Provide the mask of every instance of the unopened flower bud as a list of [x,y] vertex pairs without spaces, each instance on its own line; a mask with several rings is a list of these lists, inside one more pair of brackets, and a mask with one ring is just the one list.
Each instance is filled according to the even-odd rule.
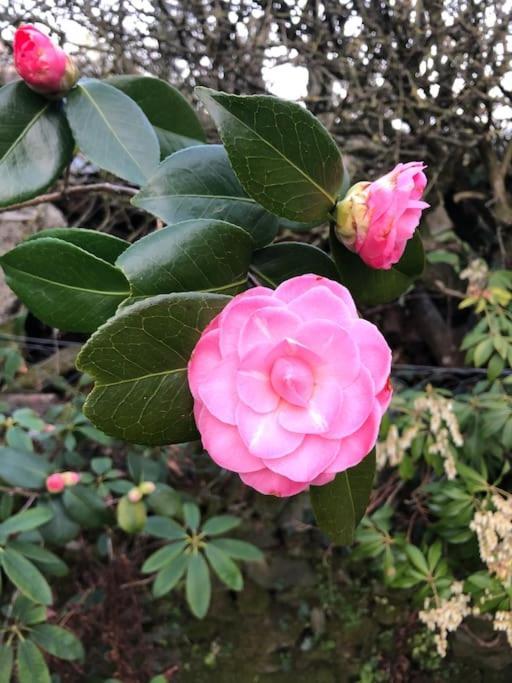
[[79,77],[78,69],[71,57],[61,48],[53,43],[49,37],[34,26],[30,25],[22,25],[15,33],[13,46],[15,67],[18,73],[30,88],[41,94],[53,97],[62,96],[75,85]]
[[74,486],[79,483],[80,479],[80,473],[73,471],[65,471],[67,472],[62,472],[62,476],[64,480],[66,486]]
[[137,503],[141,501],[143,496],[143,495],[139,488],[138,487],[134,487],[128,492],[127,496],[128,500],[132,503]]
[[55,473],[48,476],[46,480],[46,488],[48,492],[53,494],[60,493],[64,490],[66,484],[62,473]]
[[142,482],[139,486],[138,488],[142,495],[149,495],[153,493],[155,491],[156,487],[154,483],[149,481],[145,482]]

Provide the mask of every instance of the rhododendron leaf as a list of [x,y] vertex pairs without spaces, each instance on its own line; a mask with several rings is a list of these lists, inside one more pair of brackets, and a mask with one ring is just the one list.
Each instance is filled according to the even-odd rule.
[[261,561],[263,558],[263,553],[255,546],[247,542],[236,539],[223,538],[214,540],[208,543],[215,546],[224,552],[232,558],[247,561]]
[[274,244],[257,251],[253,255],[251,265],[251,271],[263,285],[275,288],[287,279],[300,275],[312,273],[335,280],[339,280],[339,274],[333,261],[325,252],[314,246],[297,242],[284,242]]
[[112,235],[94,230],[75,228],[59,227],[61,228],[52,228],[39,231],[27,238],[31,241],[46,237],[53,237],[75,245],[81,248],[87,252],[113,265],[120,254],[130,246],[130,243]]
[[0,645],[0,683],[10,683],[13,666],[13,650],[11,646],[7,645]]
[[222,145],[202,145],[177,152],[165,160],[143,188],[132,200],[133,204],[150,212],[170,224],[193,218],[213,218],[226,221],[245,228],[251,235],[257,248],[270,243],[277,233],[278,219],[246,194],[231,167],[226,151]]
[[142,566],[141,571],[144,573],[152,573],[158,571],[171,562],[184,551],[188,544],[187,540],[179,542],[172,543],[161,548],[149,556]]
[[63,502],[67,512],[71,518],[85,528],[93,528],[98,527],[105,523],[108,517],[108,510],[103,500],[93,488],[80,485],[66,488],[63,495]]
[[153,584],[153,595],[157,598],[162,596],[171,591],[181,579],[187,568],[189,556],[183,553],[177,557],[162,568],[158,573]]
[[129,285],[124,275],[118,268],[76,245],[54,237],[41,237],[20,244],[0,258],[0,264],[4,270],[7,283],[32,313],[46,323],[63,330],[90,333],[115,313],[117,307],[129,294]]
[[271,212],[294,221],[308,222],[326,218],[334,206],[343,178],[343,165],[341,155],[333,139],[321,123],[310,113],[298,104],[269,96],[244,96],[230,95],[199,86],[196,92],[205,105],[216,124],[234,170],[248,194]]
[[246,288],[248,271],[254,245],[250,235],[241,228],[223,221],[207,219],[190,220],[153,232],[130,246],[117,260],[117,265],[124,273],[130,283],[133,297],[188,291],[221,292],[225,294],[235,294]]
[[195,532],[196,532],[200,524],[201,517],[199,507],[194,503],[185,503],[183,506],[183,514],[184,520],[186,527]]
[[179,91],[164,81],[153,77],[129,75],[108,77],[107,82],[122,91],[138,104],[152,125],[157,135],[160,146],[160,153],[162,160],[176,151],[205,141],[205,134],[198,118],[193,108]]
[[404,253],[400,261],[388,270],[370,268],[364,263],[358,255],[352,252],[339,242],[332,227],[330,240],[332,255],[338,268],[341,277],[337,277],[350,291],[359,305],[376,305],[390,302],[398,297],[422,274],[424,266],[424,253],[421,239],[417,230],[408,242]]
[[64,168],[72,159],[74,143],[67,121],[58,103],[52,102],[34,92],[22,81],[14,81],[0,89],[0,206],[7,206],[36,196],[48,188],[58,177]]
[[185,529],[173,520],[162,516],[156,515],[148,518],[144,531],[146,533],[159,538],[172,541],[186,538],[186,533]]
[[324,533],[336,544],[347,545],[353,542],[355,529],[367,508],[375,473],[375,452],[373,451],[356,466],[338,474],[333,481],[322,486],[311,486],[310,491],[310,498],[317,523]]
[[79,355],[77,362],[79,369],[90,374],[96,383],[84,406],[84,412],[97,427],[108,434],[131,442],[155,445],[184,442],[196,438],[197,434],[192,413],[193,401],[188,387],[187,363],[204,327],[229,303],[230,297],[205,293],[179,293],[152,297],[122,309],[90,338]]
[[212,536],[220,535],[239,526],[241,522],[241,519],[232,515],[220,515],[209,518],[202,527],[202,532],[207,535]]
[[27,559],[22,555],[8,546],[0,552],[0,564],[7,577],[20,591],[23,594],[35,602],[45,605],[50,605],[52,602],[52,596],[50,587],[41,572]]
[[197,618],[202,619],[206,614],[210,605],[211,593],[211,585],[210,576],[207,564],[202,554],[198,552],[193,552],[188,559],[186,582],[186,596],[187,602],[192,612]]
[[213,545],[208,543],[205,548],[205,554],[214,572],[225,585],[232,590],[239,591],[243,589],[243,578],[239,568],[228,555],[218,548]]
[[18,486],[30,489],[38,489],[43,487],[46,479],[52,468],[50,464],[43,455],[35,454],[4,447],[0,447],[0,479],[12,486]]
[[51,509],[44,505],[39,505],[31,509],[21,511],[7,518],[4,522],[0,523],[0,537],[6,537],[10,535],[35,529],[40,526],[48,522],[53,517],[53,513]]
[[53,518],[43,526],[38,529],[44,540],[50,543],[58,545],[63,545],[76,537],[80,531],[80,526],[70,518],[62,502],[59,498],[52,498],[48,501],[48,505],[51,509],[53,513]]
[[30,633],[30,637],[37,645],[50,654],[60,659],[68,661],[82,660],[84,656],[84,652],[83,647],[79,639],[69,630],[52,624],[40,624],[33,627]]
[[[46,574],[54,576],[64,576],[68,574],[69,570],[66,564],[55,554],[39,545],[22,541],[13,541],[9,540],[9,546],[22,554],[27,558],[32,561]],[[53,519],[54,513],[52,508],[48,508],[51,510],[51,519]]]
[[143,185],[158,166],[160,155],[159,143],[156,133],[140,107],[129,97],[112,85],[93,79],[85,79],[69,92],[66,105],[66,114],[76,141],[83,154],[100,167],[136,185]]
[[19,683],[51,683],[51,679],[49,671],[43,656],[40,650],[31,640],[26,639],[19,642],[17,652],[17,670]]

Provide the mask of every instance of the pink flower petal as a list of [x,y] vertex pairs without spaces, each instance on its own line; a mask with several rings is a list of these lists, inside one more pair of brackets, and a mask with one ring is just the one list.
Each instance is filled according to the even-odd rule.
[[222,422],[234,425],[236,423],[235,414],[235,410],[238,402],[238,398],[236,390],[236,377],[238,362],[236,357],[232,356],[221,361],[221,363],[211,368],[208,376],[201,381],[198,386],[197,391],[199,397],[205,405],[210,413]]
[[276,473],[298,482],[310,482],[320,475],[327,468],[337,455],[339,448],[339,443],[334,440],[326,439],[320,436],[312,435],[307,435],[301,445],[294,451],[288,455],[281,458],[265,460],[263,462],[269,469]]
[[277,417],[277,412],[259,414],[243,403],[239,403],[236,412],[237,425],[242,439],[251,453],[257,457],[266,458],[274,458],[281,457],[295,450],[302,442],[305,434],[293,433],[283,428],[279,423]]
[[270,348],[288,337],[293,338],[295,332],[301,323],[300,318],[290,311],[284,308],[268,307],[255,311],[246,321],[241,330],[238,343],[238,348],[239,356],[242,358],[247,354],[256,346],[260,344],[268,344]]
[[380,423],[380,410],[377,406],[372,412],[366,421],[358,431],[348,437],[341,439],[339,451],[336,457],[326,470],[328,473],[338,473],[356,465],[367,455],[368,455],[375,445],[378,435]]
[[294,482],[267,469],[263,469],[259,471],[240,475],[241,480],[247,485],[253,488],[260,493],[280,497],[286,497],[295,495],[307,489],[310,484]]
[[275,289],[275,296],[284,302],[289,303],[305,293],[320,285],[327,288],[338,298],[342,300],[349,310],[353,318],[357,316],[357,312],[353,298],[348,289],[342,285],[332,280],[313,274],[308,274],[288,279]]
[[226,356],[234,352],[238,353],[238,344],[241,331],[251,314],[260,309],[271,306],[282,307],[282,303],[269,295],[255,295],[250,293],[255,290],[247,290],[249,291],[234,298],[222,311],[219,324],[220,328],[220,349],[223,356]]
[[350,331],[350,335],[353,340],[358,346],[362,365],[368,369],[375,385],[375,391],[378,393],[383,389],[387,382],[390,374],[391,366],[391,351],[384,338],[376,326],[362,319],[355,322]]
[[211,371],[221,363],[222,359],[219,348],[219,330],[213,330],[212,332],[204,332],[193,351],[188,366],[188,379],[191,392],[194,398],[198,398],[198,387],[208,378]]
[[374,385],[369,372],[366,368],[361,367],[359,375],[353,383],[342,392],[342,397],[339,409],[333,421],[331,429],[324,436],[328,438],[338,439],[354,433],[361,427],[375,407],[376,400],[375,395]]
[[203,446],[213,460],[222,468],[239,473],[252,472],[261,469],[263,463],[260,459],[249,453],[236,428],[221,422],[211,415],[207,409],[200,402],[196,402],[194,412],[198,429],[201,434]]
[[330,431],[338,411],[341,399],[340,389],[337,381],[332,379],[325,379],[317,384],[307,406],[298,406],[282,401],[277,412],[280,425],[291,432],[306,434],[320,434]]
[[237,373],[236,384],[238,395],[244,403],[258,413],[266,413],[275,410],[279,403],[280,398],[274,390],[271,383],[267,372],[257,369],[239,370]]
[[311,485],[317,486],[321,486],[331,482],[332,481],[333,481],[336,475],[333,473],[328,473],[324,472],[317,477],[312,481],[311,480]]
[[291,301],[288,306],[288,310],[295,312],[305,322],[325,319],[342,325],[350,323],[354,317],[351,310],[342,299],[336,296],[326,287],[322,285],[305,293]]

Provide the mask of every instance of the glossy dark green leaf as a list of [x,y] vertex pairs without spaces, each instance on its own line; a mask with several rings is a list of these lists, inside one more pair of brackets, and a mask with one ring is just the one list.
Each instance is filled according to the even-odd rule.
[[108,434],[132,442],[154,445],[183,442],[196,438],[197,434],[192,414],[193,404],[187,381],[187,363],[204,327],[223,309],[230,299],[222,295],[190,293],[179,293],[153,297],[123,309],[92,336],[83,348],[77,360],[78,368],[90,374],[97,382],[84,407],[84,412],[94,424]]
[[[67,575],[69,570],[66,564],[56,555],[52,552],[36,544],[23,541],[9,541],[9,546],[33,562],[46,574],[59,577]],[[51,517],[53,518],[53,511],[50,507]]]
[[154,232],[136,242],[119,257],[116,263],[126,276],[131,286],[133,297],[180,292],[202,291],[235,294],[246,288],[247,275],[254,245],[250,235],[241,228],[223,221],[207,219],[186,221]]
[[138,105],[129,97],[112,85],[93,79],[84,79],[68,94],[66,106],[67,117],[77,143],[83,154],[100,167],[136,185],[143,185],[158,166],[160,155],[159,143],[155,131]]
[[51,590],[45,578],[32,562],[28,560],[14,549],[7,547],[0,554],[0,564],[9,580],[26,596],[35,602],[45,605],[50,605],[52,602],[52,597]]
[[264,558],[262,552],[255,546],[247,542],[236,539],[222,538],[210,541],[209,544],[215,546],[227,554],[232,558],[247,561],[260,561]]
[[78,484],[78,485],[66,488],[62,498],[65,509],[71,519],[86,528],[95,528],[104,524],[108,517],[108,513],[105,503],[93,488]]
[[343,165],[340,153],[332,137],[319,121],[299,104],[268,96],[242,96],[230,95],[201,87],[196,92],[205,105],[216,124],[234,170],[248,194],[274,214],[295,221],[309,222],[326,218],[334,206],[343,181]]
[[242,227],[250,233],[257,248],[270,243],[277,233],[278,219],[246,194],[231,167],[226,151],[222,145],[202,145],[178,152],[164,161],[148,182],[132,200],[134,205],[156,215],[167,223],[172,224],[192,218],[209,218],[223,220]]
[[19,642],[17,653],[17,668],[19,683],[51,683],[51,679],[49,671],[43,656],[39,649],[31,640],[26,639]]
[[0,524],[0,536],[6,537],[12,534],[19,533],[32,530],[46,523],[53,517],[53,513],[49,507],[43,505],[39,505],[31,509],[21,511],[10,517]]
[[364,264],[360,257],[343,246],[337,238],[332,227],[330,240],[332,255],[340,273],[340,281],[348,288],[359,305],[376,305],[390,302],[398,297],[422,274],[424,267],[424,252],[418,230],[408,242],[404,253],[399,262],[389,270],[374,269]]
[[144,573],[152,573],[158,571],[171,562],[184,551],[188,544],[187,540],[169,544],[159,549],[148,557],[140,570]]
[[211,597],[211,583],[210,576],[207,564],[202,554],[198,552],[194,552],[188,557],[188,561],[186,581],[186,596],[187,602],[194,616],[200,619],[204,618],[209,608]]
[[53,468],[43,455],[15,450],[11,448],[0,447],[0,478],[8,484],[12,486],[17,486],[32,489],[38,489],[44,486],[46,478]]
[[325,252],[312,245],[296,242],[284,242],[274,244],[257,251],[253,255],[251,265],[251,271],[261,283],[262,285],[274,288],[289,278],[305,274],[312,273],[335,280],[339,280],[339,274],[333,261]]
[[66,241],[50,237],[43,237],[20,244],[0,258],[0,264],[4,270],[7,283],[32,313],[46,323],[63,330],[88,333],[93,331],[115,313],[118,304],[129,295],[129,285],[122,272],[111,264]]
[[14,656],[12,647],[9,645],[0,645],[0,683],[10,683],[13,666],[13,662]]
[[72,158],[74,144],[70,130],[59,103],[52,102],[29,89],[23,81],[14,81],[0,89],[0,206],[7,206],[36,196],[44,191],[55,181]]
[[188,555],[182,553],[173,560],[165,565],[158,573],[153,584],[153,593],[154,597],[159,598],[172,590],[180,580],[187,569],[188,561]]
[[50,654],[56,657],[67,661],[82,660],[84,657],[84,649],[79,639],[70,631],[61,627],[49,624],[40,624],[33,627],[30,633],[30,637],[37,645]]
[[231,590],[240,591],[243,587],[243,578],[239,568],[227,554],[212,544],[208,543],[205,548],[205,554],[212,568],[221,581]]
[[323,486],[311,486],[310,491],[310,496],[316,520],[320,528],[328,535],[332,542],[342,545],[347,545],[353,542],[355,529],[367,507],[373,483],[375,472],[375,454],[373,450],[361,463],[338,474],[332,482]]
[[27,240],[35,240],[47,237],[53,237],[75,245],[104,261],[114,264],[119,255],[130,246],[129,242],[116,237],[112,235],[94,230],[90,230],[78,228],[63,228],[61,227],[42,230],[30,236]]
[[144,531],[146,533],[156,537],[171,541],[184,539],[187,535],[185,529],[173,520],[162,516],[156,515],[148,518],[146,524]]
[[205,141],[205,135],[200,122],[194,110],[188,102],[179,91],[164,81],[153,77],[127,75],[110,77],[107,82],[121,90],[138,104],[154,128],[159,141],[162,160],[176,151]]
[[48,505],[53,513],[53,518],[46,524],[38,529],[44,540],[50,543],[58,545],[63,545],[76,538],[80,531],[80,525],[71,519],[60,498],[52,498],[48,501]]
[[220,515],[209,518],[202,527],[202,532],[210,536],[214,536],[223,534],[239,526],[241,522],[241,519],[232,515]]

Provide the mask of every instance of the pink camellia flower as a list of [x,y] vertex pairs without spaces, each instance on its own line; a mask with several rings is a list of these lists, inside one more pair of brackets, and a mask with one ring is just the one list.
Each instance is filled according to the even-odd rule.
[[388,269],[399,261],[405,249],[406,243],[412,236],[420,221],[422,210],[430,206],[421,199],[427,180],[423,170],[426,166],[421,162],[410,162],[403,164],[399,164],[389,173],[372,182],[360,182],[351,187],[344,199],[336,206],[336,234],[346,247],[358,254],[368,266],[378,269]]
[[46,480],[46,488],[48,492],[53,493],[59,493],[63,491],[66,486],[65,479],[62,473],[55,473],[48,476]]
[[325,278],[310,274],[293,278],[283,283],[274,291],[264,287],[253,288],[235,297],[204,331],[192,354],[188,368],[188,378],[194,401],[194,414],[204,447],[219,466],[238,473],[244,483],[265,494],[289,496],[305,490],[308,486],[329,483],[337,473],[356,465],[369,453],[375,444],[382,415],[389,403],[392,391],[389,379],[392,352],[375,325],[359,318],[351,295],[344,286]]
[[65,94],[76,82],[79,76],[78,70],[72,59],[59,47],[54,44],[48,36],[32,25],[23,25],[17,29],[14,38],[13,46],[15,67],[18,73],[28,86],[38,93],[50,96],[57,96]]

